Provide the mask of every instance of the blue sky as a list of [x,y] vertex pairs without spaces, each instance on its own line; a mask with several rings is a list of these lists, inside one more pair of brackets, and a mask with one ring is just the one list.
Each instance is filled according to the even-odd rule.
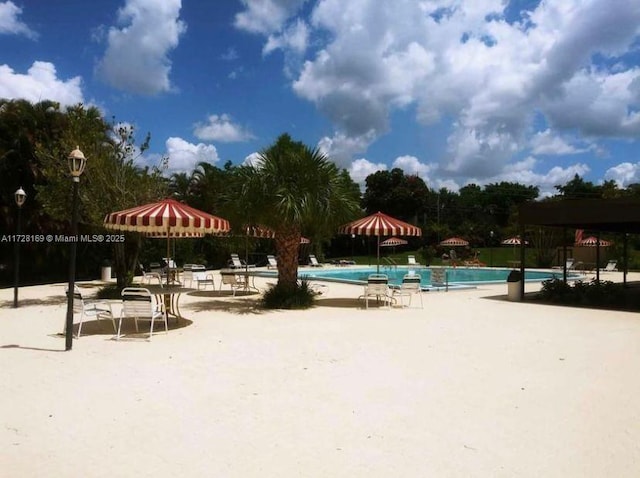
[[13,0],[0,2],[0,98],[53,99],[65,105],[81,102],[99,107],[106,117],[133,125],[142,137],[148,130],[152,136],[151,149],[138,161],[157,165],[161,156],[169,156],[169,171],[191,171],[200,160],[222,166],[228,159],[236,164],[249,161],[284,132],[325,152],[359,182],[377,170],[398,167],[421,176],[430,187],[456,189],[471,182],[482,185],[506,180],[539,186],[545,195],[577,174],[591,181],[614,180],[622,187],[640,180],[640,1],[636,0],[295,0]]

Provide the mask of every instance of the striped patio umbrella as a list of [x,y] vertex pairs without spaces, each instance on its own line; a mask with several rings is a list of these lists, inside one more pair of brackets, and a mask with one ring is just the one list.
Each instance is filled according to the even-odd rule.
[[153,203],[107,214],[104,220],[103,224],[107,229],[124,231],[137,232],[153,237],[167,238],[167,257],[170,257],[170,239],[180,237],[195,237],[206,234],[214,234],[230,230],[229,221],[196,209],[170,198]]
[[339,233],[373,236],[377,236],[377,271],[379,271],[381,236],[421,236],[422,232],[420,228],[380,212],[371,215],[344,225],[339,228]]
[[[598,241],[597,237],[594,236],[590,236],[582,240],[577,243],[578,246],[595,247],[598,245]],[[607,247],[611,246],[612,242],[601,239],[599,241],[599,246],[602,247]]]
[[458,247],[459,246],[468,246],[469,242],[461,238],[457,237],[451,237],[440,242],[439,245],[442,246]]
[[[511,237],[506,239],[502,241],[501,242],[502,245],[512,245],[514,246],[521,245],[521,241],[520,237],[515,236],[517,237]],[[529,241],[525,241],[525,245],[527,245]]]
[[[513,246],[513,256],[515,260],[516,254],[516,246],[522,245],[521,244],[521,240],[519,236],[515,236],[506,239],[502,241],[501,242],[502,245]],[[528,241],[525,240],[525,245],[528,245]]]
[[395,237],[391,237],[391,238],[385,240],[380,243],[380,247],[391,247],[400,245],[404,245],[408,244],[408,241],[406,240]]

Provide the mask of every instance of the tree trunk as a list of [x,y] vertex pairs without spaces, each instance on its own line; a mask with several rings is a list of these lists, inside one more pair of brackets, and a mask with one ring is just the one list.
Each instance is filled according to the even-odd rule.
[[298,251],[301,234],[299,230],[294,229],[288,230],[277,230],[275,236],[275,243],[277,256],[278,270],[278,286],[285,287],[295,288],[297,283],[298,267]]
[[113,253],[114,255],[114,266],[118,288],[123,288],[131,285],[138,263],[138,258],[141,241],[140,234],[125,234],[125,242],[120,242],[114,243]]

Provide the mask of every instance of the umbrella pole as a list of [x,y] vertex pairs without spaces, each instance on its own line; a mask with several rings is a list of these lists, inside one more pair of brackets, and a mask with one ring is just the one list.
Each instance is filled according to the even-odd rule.
[[379,273],[380,251],[380,235],[378,235],[377,238],[377,273]]
[[168,287],[169,283],[170,265],[169,267],[170,261],[170,226],[168,226],[167,231],[167,257],[166,255],[167,261],[166,280],[166,284]]

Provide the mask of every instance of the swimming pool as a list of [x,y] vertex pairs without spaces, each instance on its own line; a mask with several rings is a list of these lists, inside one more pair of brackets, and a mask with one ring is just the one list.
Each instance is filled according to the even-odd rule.
[[[512,269],[490,268],[472,268],[459,267],[455,268],[436,268],[447,272],[446,280],[449,286],[454,288],[473,287],[481,284],[504,283]],[[376,272],[376,267],[367,267],[365,268],[333,269],[324,270],[304,271],[299,272],[300,278],[360,284],[366,283],[369,275]],[[425,267],[416,268],[398,267],[380,267],[380,273],[388,276],[390,285],[400,285],[402,279],[410,270],[421,276],[421,286],[425,288],[434,288],[431,279],[432,269]],[[525,270],[525,282],[538,282],[554,278],[562,278],[562,272],[541,271]],[[579,277],[574,274],[572,278]]]

